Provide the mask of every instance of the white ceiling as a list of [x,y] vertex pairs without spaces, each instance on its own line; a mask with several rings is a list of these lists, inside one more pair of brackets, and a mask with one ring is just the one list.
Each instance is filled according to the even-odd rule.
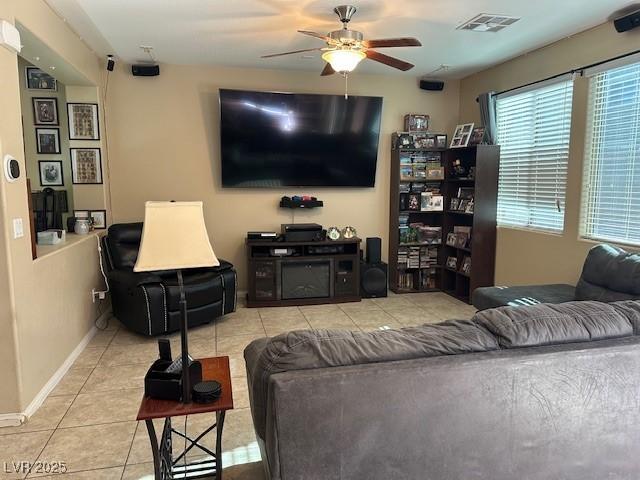
[[[260,55],[300,49],[324,46],[322,41],[296,33],[298,29],[311,30],[323,33],[340,28],[340,24],[332,9],[340,0],[46,0],[95,51],[101,54],[113,53],[128,63],[149,59],[138,47],[142,45],[153,45],[156,58],[160,63],[216,65],[321,71],[323,64],[319,54],[260,59]],[[446,74],[439,72],[435,77],[461,77],[605,22],[615,12],[629,6],[630,0],[351,0],[358,9],[349,27],[361,31],[368,39],[403,36],[416,36],[424,47],[384,49],[384,53],[393,55],[415,64],[416,68],[404,73],[371,61],[364,61],[356,71],[370,73],[394,73],[416,76],[428,74],[444,63],[452,67]],[[498,33],[485,33],[455,30],[457,26],[480,13],[500,14],[521,17],[520,21]]]

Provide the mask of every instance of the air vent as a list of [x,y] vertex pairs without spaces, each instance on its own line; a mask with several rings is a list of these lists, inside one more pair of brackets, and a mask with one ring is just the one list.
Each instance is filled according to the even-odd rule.
[[521,18],[502,15],[487,14],[482,13],[468,21],[457,27],[460,30],[469,30],[479,32],[497,32],[518,21]]

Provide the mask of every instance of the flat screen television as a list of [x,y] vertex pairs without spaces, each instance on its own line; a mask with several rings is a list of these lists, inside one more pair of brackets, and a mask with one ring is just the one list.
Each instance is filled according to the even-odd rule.
[[223,187],[262,187],[267,188],[290,187],[374,187],[382,108],[382,97],[326,95],[260,92],[220,89],[220,128],[222,183]]

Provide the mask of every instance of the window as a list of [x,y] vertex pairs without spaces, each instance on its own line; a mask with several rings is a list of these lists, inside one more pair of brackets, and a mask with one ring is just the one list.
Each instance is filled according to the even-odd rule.
[[498,197],[498,225],[556,232],[563,232],[565,196],[570,133],[573,80],[566,80],[524,91],[520,90],[511,95],[501,94],[497,100],[497,135],[501,150]]
[[583,179],[583,196],[581,222],[581,235],[585,238],[637,245],[640,245],[640,64],[634,64],[605,71],[590,77],[589,105],[585,151],[585,169]]

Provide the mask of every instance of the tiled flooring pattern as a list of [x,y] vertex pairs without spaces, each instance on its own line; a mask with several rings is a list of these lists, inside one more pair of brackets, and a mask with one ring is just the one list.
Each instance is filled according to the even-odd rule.
[[[20,427],[0,428],[0,479],[24,478],[26,474],[12,474],[12,462],[66,462],[69,472],[64,477],[73,480],[136,480],[152,478],[151,452],[144,423],[138,424],[135,419],[142,394],[143,377],[150,364],[157,356],[157,341],[130,333],[113,318],[107,330],[98,333],[36,414]],[[349,304],[257,309],[239,307],[238,311],[211,324],[189,330],[190,353],[196,357],[230,355],[235,410],[228,412],[223,435],[223,462],[226,480],[263,480],[260,456],[252,426],[242,350],[254,338],[274,335],[294,329],[325,328],[373,330],[431,323],[452,318],[470,318],[474,312],[473,308],[441,293],[424,293],[375,299]],[[187,430],[191,432],[202,431],[211,418],[201,415],[188,418]],[[179,333],[171,337],[174,354],[179,351]],[[178,419],[174,424],[183,425],[184,419]],[[27,478],[40,476],[31,472]]]

